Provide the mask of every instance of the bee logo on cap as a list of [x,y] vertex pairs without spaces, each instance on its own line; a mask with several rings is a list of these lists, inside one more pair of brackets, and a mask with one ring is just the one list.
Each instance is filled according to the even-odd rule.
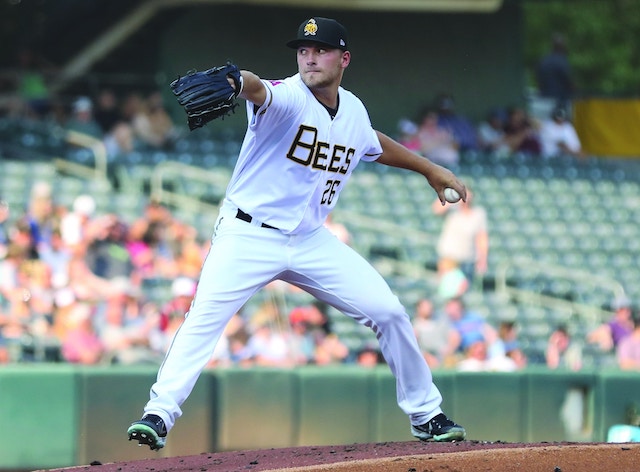
[[315,36],[318,29],[315,19],[311,18],[307,23],[304,28],[304,35],[306,36],[313,35]]

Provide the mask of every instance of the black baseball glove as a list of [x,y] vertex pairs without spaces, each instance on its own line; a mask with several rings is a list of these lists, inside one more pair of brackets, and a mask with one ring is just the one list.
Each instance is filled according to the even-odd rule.
[[[213,119],[226,116],[234,113],[237,106],[236,99],[242,88],[242,80],[240,72],[236,65],[228,63],[226,65],[209,69],[205,71],[193,71],[171,82],[170,86],[179,103],[184,109],[187,115],[189,128],[193,130],[203,126]],[[232,79],[235,85],[235,90],[229,82],[228,78]]]

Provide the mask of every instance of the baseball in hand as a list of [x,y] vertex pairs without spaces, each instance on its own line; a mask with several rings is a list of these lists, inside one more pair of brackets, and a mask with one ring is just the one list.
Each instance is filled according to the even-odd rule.
[[459,194],[455,189],[451,188],[445,188],[444,191],[444,196],[446,201],[450,203],[454,203],[458,202],[461,198]]

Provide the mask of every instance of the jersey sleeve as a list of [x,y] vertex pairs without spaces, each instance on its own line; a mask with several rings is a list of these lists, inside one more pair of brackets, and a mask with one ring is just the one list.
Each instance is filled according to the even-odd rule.
[[366,150],[362,158],[363,161],[370,162],[377,160],[381,156],[383,151],[376,132],[371,125],[369,129],[371,137],[369,146]]
[[249,119],[249,127],[254,129],[259,126],[263,121],[267,121],[273,125],[284,121],[302,106],[303,100],[296,87],[292,86],[289,79],[280,80],[272,80],[260,79],[265,87],[267,94],[266,101],[256,110],[253,104],[247,102],[247,111]]

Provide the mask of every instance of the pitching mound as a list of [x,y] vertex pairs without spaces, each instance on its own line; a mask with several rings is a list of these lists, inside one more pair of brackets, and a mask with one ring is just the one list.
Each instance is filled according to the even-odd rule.
[[381,443],[291,448],[214,453],[204,453],[196,456],[150,459],[119,463],[99,464],[56,470],[103,472],[160,472],[197,471],[244,472],[248,471],[295,472],[309,471],[354,472],[452,472],[460,471],[487,472],[511,472],[515,471],[538,472],[601,472],[605,471],[628,472],[640,470],[640,443],[544,443],[526,444],[474,441],[466,441],[455,443],[422,443],[418,441],[405,442]]

